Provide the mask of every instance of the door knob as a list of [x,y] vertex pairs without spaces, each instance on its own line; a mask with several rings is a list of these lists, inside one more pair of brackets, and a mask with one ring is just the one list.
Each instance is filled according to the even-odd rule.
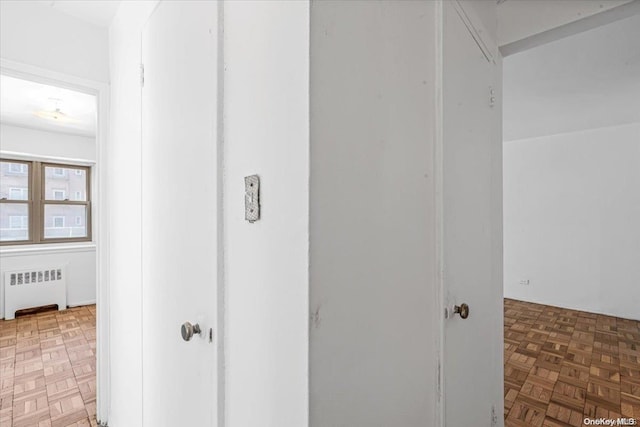
[[465,303],[464,303],[459,306],[454,306],[454,313],[458,313],[462,319],[467,319],[469,315],[469,306]]
[[198,334],[198,336],[201,332],[200,326],[197,324],[193,325],[189,322],[185,322],[181,327],[181,332],[182,338],[186,341],[190,341],[194,334]]

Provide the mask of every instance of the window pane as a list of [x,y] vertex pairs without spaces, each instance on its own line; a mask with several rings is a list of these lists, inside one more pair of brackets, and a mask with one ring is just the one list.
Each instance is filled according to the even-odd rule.
[[61,201],[66,199],[66,194],[65,190],[61,189],[54,189],[52,190],[53,196],[53,200],[61,200]]
[[45,166],[44,170],[45,178],[45,200],[62,200],[83,201],[87,201],[87,194],[86,169],[81,169],[54,167]]
[[46,239],[57,238],[64,238],[87,237],[87,221],[86,206],[64,205],[45,205],[44,210],[44,236]]
[[29,198],[28,188],[29,182],[29,175],[28,173],[29,165],[25,163],[2,161],[0,168],[0,198],[11,200],[28,200]]
[[0,203],[0,241],[23,241],[29,239],[29,208],[27,203]]

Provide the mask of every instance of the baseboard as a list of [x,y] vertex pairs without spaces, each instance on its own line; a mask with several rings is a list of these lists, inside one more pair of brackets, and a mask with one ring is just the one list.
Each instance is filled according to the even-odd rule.
[[565,309],[584,312],[588,313],[597,314],[628,320],[636,321],[640,321],[640,318],[636,318],[630,317],[616,313],[605,312],[605,311],[588,307],[582,307],[561,303],[552,303],[536,299],[537,298],[525,298],[508,296],[504,296],[503,298],[536,304],[543,305]]
[[[93,305],[97,304],[95,299],[91,300],[78,302],[75,302],[67,305],[67,308],[79,307],[82,306]],[[0,320],[6,320],[3,311],[1,314],[0,312]]]
[[94,305],[96,304],[96,300],[94,298],[93,300],[83,301],[79,302],[69,303],[67,305],[68,308],[79,307],[79,306]]

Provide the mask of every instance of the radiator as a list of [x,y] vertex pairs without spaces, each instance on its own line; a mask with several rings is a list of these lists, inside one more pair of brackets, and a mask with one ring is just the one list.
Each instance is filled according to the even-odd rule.
[[66,287],[66,270],[65,266],[60,266],[56,267],[24,269],[4,272],[4,282],[5,296],[4,300],[5,308],[5,319],[15,319],[15,312],[19,310],[53,304],[57,304],[59,310],[63,310],[67,308]]

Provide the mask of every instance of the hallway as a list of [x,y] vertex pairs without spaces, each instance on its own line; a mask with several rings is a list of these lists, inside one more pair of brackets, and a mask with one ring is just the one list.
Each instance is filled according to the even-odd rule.
[[549,427],[582,426],[584,418],[613,418],[626,417],[640,419],[640,322],[613,317],[508,299],[504,301],[505,345],[505,426],[540,426]]
[[588,425],[640,425],[640,111],[640,0],[266,0],[0,0],[0,427],[584,427]]
[[50,311],[18,317],[12,321],[0,320],[0,401],[0,427],[37,427],[97,426],[95,419],[96,405],[96,361],[95,357],[96,341],[96,305],[71,308],[64,311]]

